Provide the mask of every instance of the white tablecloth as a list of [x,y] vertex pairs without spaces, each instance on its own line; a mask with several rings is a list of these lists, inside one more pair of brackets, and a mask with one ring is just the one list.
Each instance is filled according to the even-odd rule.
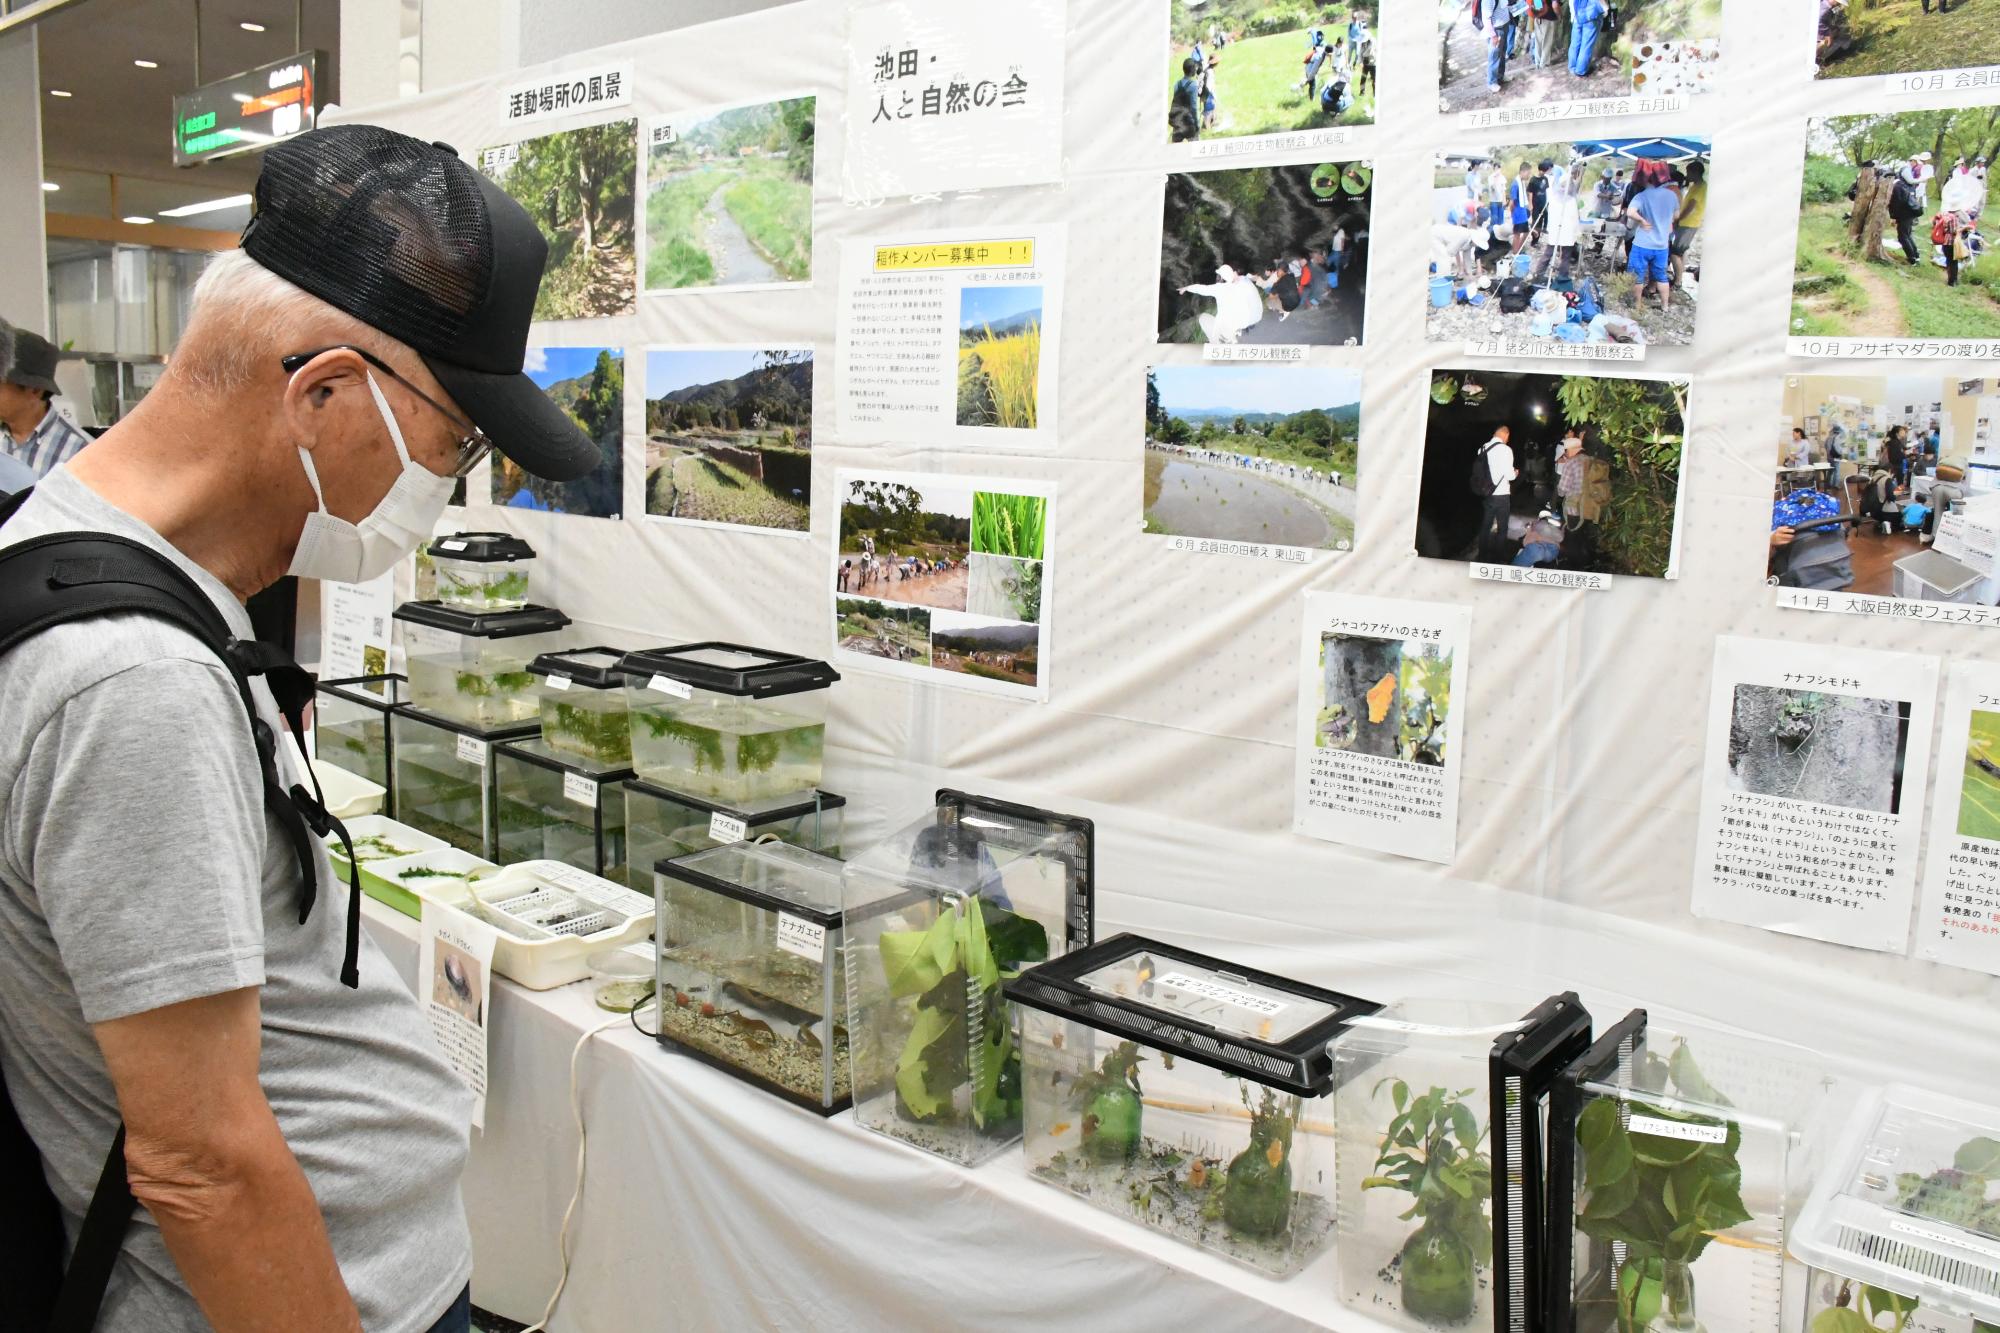
[[[1018,1148],[968,1172],[859,1128],[849,1112],[825,1121],[690,1058],[670,1054],[622,1021],[590,1042],[579,1064],[589,1148],[585,1190],[573,1230],[573,1270],[552,1330],[782,1330],[1117,1329],[1289,1330],[1327,1328],[1377,1333],[1384,1327],[1339,1305],[1331,1250],[1293,1279],[1277,1282],[1094,1209],[1023,1174]],[[588,982],[536,994],[495,978],[486,1129],[476,1133],[464,1190],[475,1245],[474,1300],[484,1308],[526,1322],[538,1318],[558,1276],[557,1231],[574,1182],[576,1138],[569,1108],[569,1059],[579,1035],[611,1017],[592,1003]],[[416,924],[368,900],[364,905],[372,933],[408,982],[416,968]]]

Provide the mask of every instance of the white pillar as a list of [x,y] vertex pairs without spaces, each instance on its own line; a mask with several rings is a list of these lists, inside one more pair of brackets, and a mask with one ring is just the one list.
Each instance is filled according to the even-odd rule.
[[0,236],[7,238],[4,248],[7,262],[0,264],[0,316],[15,324],[45,335],[48,331],[47,287],[48,277],[45,229],[39,79],[35,25],[31,23],[0,36],[0,120],[15,148],[0,154]]

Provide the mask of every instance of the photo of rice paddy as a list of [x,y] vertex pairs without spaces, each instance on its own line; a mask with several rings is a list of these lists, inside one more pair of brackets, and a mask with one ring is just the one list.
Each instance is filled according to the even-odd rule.
[[1043,287],[1033,286],[967,286],[960,295],[957,408],[956,423],[962,426],[989,426],[1010,429],[1036,429],[1038,422],[1037,402],[1039,389]]

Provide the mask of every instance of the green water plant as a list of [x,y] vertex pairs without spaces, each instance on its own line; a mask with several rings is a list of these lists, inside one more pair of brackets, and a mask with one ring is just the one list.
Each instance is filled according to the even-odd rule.
[[1477,1268],[1491,1263],[1493,1238],[1491,1222],[1492,1167],[1489,1155],[1480,1149],[1486,1133],[1468,1099],[1474,1090],[1451,1091],[1438,1085],[1415,1097],[1405,1080],[1387,1079],[1377,1084],[1372,1095],[1379,1097],[1386,1085],[1396,1114],[1386,1127],[1372,1174],[1363,1180],[1362,1188],[1406,1191],[1413,1201],[1400,1218],[1422,1220],[1399,1251],[1399,1276],[1405,1310],[1426,1322],[1455,1323],[1471,1318],[1475,1305]]
[[1116,1046],[1092,1073],[1079,1080],[1075,1091],[1083,1108],[1080,1143],[1085,1156],[1095,1161],[1129,1163],[1137,1157],[1140,1148],[1143,1106],[1137,1068],[1143,1059],[1135,1042],[1125,1041]]
[[1250,1143],[1228,1163],[1223,1194],[1223,1220],[1234,1233],[1254,1239],[1273,1239],[1283,1236],[1290,1224],[1293,1199],[1291,1160],[1292,1140],[1301,1101],[1295,1096],[1283,1096],[1268,1086],[1261,1088],[1261,1100],[1253,1105],[1248,1083],[1241,1084],[1241,1097],[1251,1116]]
[[606,710],[583,707],[556,699],[545,699],[545,730],[551,743],[566,749],[584,753],[608,763],[628,762],[631,756],[628,714],[622,709]]

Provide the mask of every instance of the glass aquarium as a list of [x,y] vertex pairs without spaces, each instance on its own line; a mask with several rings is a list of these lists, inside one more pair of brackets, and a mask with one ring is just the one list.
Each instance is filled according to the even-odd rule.
[[631,765],[631,739],[623,677],[615,668],[623,653],[603,646],[540,654],[528,664],[528,671],[538,679],[539,713],[543,742],[555,749],[606,767]]
[[314,758],[321,763],[340,767],[389,790],[392,768],[388,719],[389,709],[408,700],[407,681],[402,675],[382,674],[318,682],[314,704]]
[[1836,1085],[1811,1052],[1699,1028],[1667,1030],[1638,1009],[1604,1032],[1557,1084],[1550,1109],[1550,1265],[1554,1328],[1620,1333],[1776,1333],[1785,1327],[1785,1229],[1805,1196],[1814,1145],[1823,1141]]
[[1396,1328],[1542,1329],[1546,1297],[1541,1233],[1546,1165],[1542,1131],[1551,1087],[1591,1043],[1591,1020],[1574,993],[1548,999],[1524,1015],[1519,1004],[1449,1000],[1404,1000],[1357,1021],[1334,1045],[1338,1141],[1337,1220],[1341,1299],[1383,1323]]
[[633,763],[641,777],[669,789],[726,803],[758,801],[812,790],[821,779],[828,687],[840,678],[825,662],[726,643],[706,642],[628,654],[618,665],[626,680]]
[[659,862],[655,879],[660,1039],[825,1116],[845,1108],[851,1100],[844,980],[841,970],[841,862],[817,853],[776,841],[742,842]]
[[1035,967],[1004,983],[1005,994],[1022,1008],[1024,1142],[1029,1173],[1120,1217],[1274,1275],[1287,1276],[1305,1265],[1334,1235],[1334,1117],[1331,1044],[1349,1022],[1376,1009],[1373,1003],[1123,933]]
[[1090,822],[945,790],[930,813],[846,864],[843,880],[846,992],[856,1118],[865,1127],[960,1163],[973,1165],[1011,1144],[1021,1134],[1022,1067],[1015,1014],[1000,986],[1029,965],[1059,956],[1091,939],[1094,833]]
[[435,603],[405,603],[396,610],[395,619],[402,621],[410,702],[428,712],[476,727],[489,728],[536,721],[540,713],[536,679],[527,668],[542,653],[556,650],[568,618],[558,611],[539,607],[489,614],[469,612]]
[[536,553],[526,541],[506,533],[462,532],[434,540],[427,549],[435,567],[437,599],[446,606],[477,612],[513,611],[529,606],[530,574]]
[[598,875],[607,875],[607,866],[620,867],[621,874],[607,876],[623,883],[625,816],[622,782],[632,774],[629,766],[612,767],[554,749],[543,738],[531,737],[494,746],[496,861],[506,865],[528,860],[555,860]]
[[1852,1113],[1791,1234],[1791,1254],[1810,1267],[1804,1327],[1807,1333],[1924,1333],[1996,1333],[2000,1328],[2000,1109],[1898,1085],[1869,1091]]
[[526,739],[536,732],[533,722],[498,728],[478,728],[426,712],[413,705],[402,705],[391,711],[390,724],[394,762],[394,797],[391,810],[397,820],[470,853],[491,859],[495,850],[493,786],[495,747],[499,741]]
[[[621,877],[629,883],[648,875],[657,862],[743,839],[758,841],[768,835],[786,843],[838,858],[842,849],[845,797],[816,790],[740,805],[724,805],[680,793],[634,778],[623,783],[625,836],[631,874]],[[607,868],[608,877],[622,878]]]

